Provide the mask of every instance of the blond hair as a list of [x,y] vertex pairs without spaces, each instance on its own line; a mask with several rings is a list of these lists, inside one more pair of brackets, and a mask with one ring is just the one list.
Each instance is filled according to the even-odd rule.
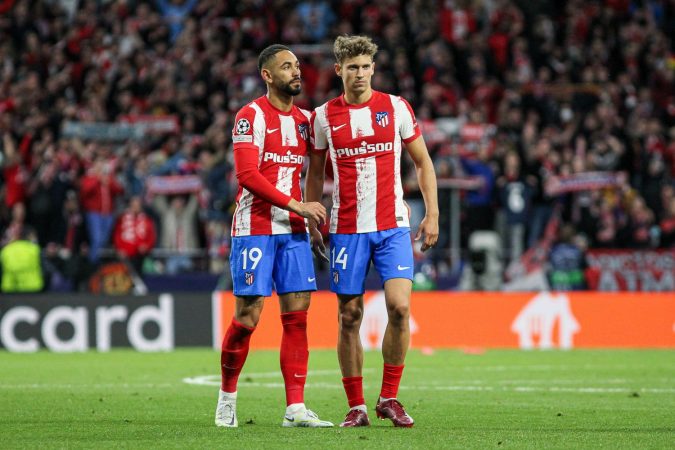
[[344,35],[337,37],[334,43],[334,54],[337,62],[341,63],[347,59],[362,55],[366,55],[373,58],[379,48],[369,37],[363,36],[354,36]]

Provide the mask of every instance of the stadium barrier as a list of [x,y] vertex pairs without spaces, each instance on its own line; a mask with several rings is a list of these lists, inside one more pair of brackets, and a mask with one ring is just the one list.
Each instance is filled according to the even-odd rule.
[[[565,293],[479,293],[413,292],[411,308],[411,346],[417,348],[520,348],[524,349],[575,348],[675,348],[675,295],[671,293],[598,293],[581,292]],[[142,296],[40,295],[12,296],[4,295],[0,301],[0,347],[13,352],[34,352],[43,348],[57,352],[85,351],[90,350],[107,351],[114,347],[130,347],[139,351],[170,351],[177,347],[194,346],[212,346],[219,350],[223,334],[231,320],[234,299],[231,293],[217,292],[211,295],[179,293]],[[308,324],[308,337],[311,348],[335,348],[337,336],[337,307],[334,293],[318,292],[313,295]],[[368,291],[365,296],[365,310],[360,334],[365,349],[380,348],[387,320],[383,291]],[[278,349],[281,333],[278,299],[274,297],[267,300],[261,320],[251,340],[253,349]]]
[[114,347],[131,347],[139,351],[170,351],[177,347],[192,346],[209,346],[213,340],[210,324],[212,302],[208,294],[175,295],[167,294],[140,296],[98,296],[86,295],[50,294],[46,295],[3,295],[0,301],[0,347],[13,352],[33,352],[43,348],[57,352],[73,352],[90,350],[107,351]]
[[[587,292],[495,293],[413,292],[411,304],[411,346],[415,348],[563,348],[675,348],[675,293],[605,293]],[[313,295],[308,322],[308,340],[312,348],[334,348],[337,338],[337,306],[334,293],[318,292]],[[361,339],[365,349],[380,348],[387,320],[383,291],[366,292],[364,299],[365,308],[361,331]],[[262,318],[251,340],[251,347],[261,349],[278,349],[281,332],[278,301],[271,299],[266,302]],[[214,348],[219,348],[223,334],[231,320],[233,309],[232,293],[216,293],[214,297]]]

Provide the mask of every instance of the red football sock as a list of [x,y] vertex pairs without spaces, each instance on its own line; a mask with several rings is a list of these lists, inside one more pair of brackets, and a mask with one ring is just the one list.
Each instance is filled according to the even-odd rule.
[[251,335],[255,329],[244,325],[233,319],[224,337],[221,352],[221,389],[225,392],[231,393],[237,391],[237,382],[241,371],[246,360],[249,349],[249,343]]
[[342,380],[345,391],[347,396],[349,407],[352,408],[356,406],[363,405],[365,404],[365,401],[363,393],[363,376],[357,377],[343,377]]
[[396,398],[399,387],[400,381],[404,367],[404,365],[397,366],[384,363],[384,365],[382,386],[380,396],[384,398]]
[[306,327],[307,329],[307,310],[303,311],[296,311],[281,314],[281,320],[283,328],[280,351],[280,362],[281,370],[285,383],[286,399],[287,405],[298,403],[304,403],[304,388],[307,374],[308,360],[309,354]]

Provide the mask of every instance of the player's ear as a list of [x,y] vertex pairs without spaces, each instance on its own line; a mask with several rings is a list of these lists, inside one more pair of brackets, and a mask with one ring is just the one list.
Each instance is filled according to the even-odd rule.
[[261,76],[263,80],[267,83],[272,83],[273,80],[272,75],[269,69],[265,68],[262,68],[261,72]]
[[342,69],[340,64],[335,62],[334,67],[336,75],[340,76],[341,78],[341,71]]

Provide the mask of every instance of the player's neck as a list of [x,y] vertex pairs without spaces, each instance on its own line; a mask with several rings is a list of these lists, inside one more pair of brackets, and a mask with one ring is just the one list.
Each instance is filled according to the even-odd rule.
[[293,104],[293,97],[289,95],[276,94],[272,92],[267,92],[267,98],[271,105],[281,111],[286,112],[290,112],[292,108]]
[[371,98],[373,94],[372,88],[367,90],[361,93],[357,93],[346,91],[344,95],[345,102],[350,105],[359,105],[368,102]]

